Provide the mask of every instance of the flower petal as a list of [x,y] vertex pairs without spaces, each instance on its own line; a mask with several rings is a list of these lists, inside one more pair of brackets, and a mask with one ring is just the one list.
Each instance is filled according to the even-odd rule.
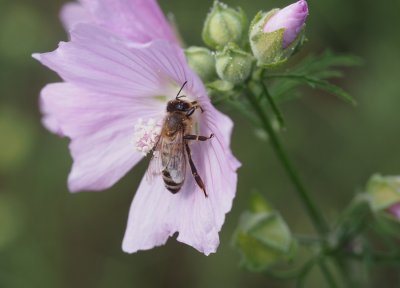
[[[164,116],[165,102],[157,101],[156,96],[175,97],[176,90],[170,90],[171,86],[178,87],[185,81],[189,81],[188,88],[198,96],[199,91],[204,94],[205,90],[200,81],[187,66],[181,49],[164,41],[155,41],[149,44],[129,48],[109,39],[115,39],[110,33],[87,24],[79,24],[72,32],[72,41],[62,44],[57,51],[36,56],[42,62],[58,72],[58,73],[73,86],[51,86],[44,90],[42,98],[43,104],[43,111],[47,115],[44,120],[50,130],[59,134],[72,137],[71,151],[75,162],[69,180],[71,191],[104,189],[110,186],[121,177],[138,161],[140,157],[131,158],[132,149],[129,142],[129,129],[133,129],[134,119],[138,119],[145,107],[153,107],[157,113],[158,120]],[[104,177],[108,170],[112,177]],[[118,172],[118,162],[122,162],[121,168]],[[65,98],[59,98],[64,92]],[[129,111],[128,107],[137,107]],[[65,93],[63,89],[71,89]]]
[[74,2],[70,2],[72,3],[68,3],[63,6],[60,13],[60,17],[66,31],[70,31],[76,24],[80,23],[84,23],[93,22],[94,20],[92,16],[80,3]]
[[[103,27],[121,37],[128,39],[133,42],[140,43],[146,43],[158,39],[162,39],[170,41],[173,43],[178,43],[177,39],[167,20],[158,5],[156,0],[82,0],[78,3],[66,4],[62,10],[61,17],[66,27],[70,28],[78,22],[92,23]],[[85,11],[86,17],[81,17],[83,12],[77,8],[79,7]]]
[[132,253],[142,250],[147,250],[157,246],[163,245],[167,241],[168,237],[173,235],[174,231],[173,227],[169,226],[169,222],[167,218],[173,208],[174,195],[166,190],[161,177],[155,177],[151,183],[144,177],[142,180],[131,206],[129,214],[128,223],[122,247],[125,252]]
[[161,106],[139,103],[132,98],[96,93],[82,89],[68,83],[57,83],[48,85],[41,92],[41,107],[44,114],[44,121],[47,127],[53,132],[70,137],[72,141],[70,147],[74,162],[69,178],[69,189],[73,192],[84,190],[102,190],[111,186],[122,177],[143,157],[141,153],[136,152],[133,143],[133,125],[138,118],[159,118]]
[[181,86],[186,79],[186,71],[181,69],[181,65],[176,65],[176,61],[183,61],[175,55],[181,49],[164,41],[154,41],[148,44],[137,45],[130,47],[121,44],[121,40],[116,38],[113,34],[102,29],[88,24],[78,24],[71,32],[71,42],[61,42],[58,49],[53,52],[41,54],[34,54],[34,57],[42,63],[58,73],[64,80],[93,91],[122,95],[130,97],[141,97],[147,100],[149,96],[164,95],[170,88],[171,84]]
[[264,32],[273,32],[280,29],[285,29],[283,39],[283,48],[285,48],[291,44],[297,37],[303,28],[305,24],[306,19],[308,15],[308,5],[306,0],[301,0],[280,10],[274,15],[269,19],[264,28]]

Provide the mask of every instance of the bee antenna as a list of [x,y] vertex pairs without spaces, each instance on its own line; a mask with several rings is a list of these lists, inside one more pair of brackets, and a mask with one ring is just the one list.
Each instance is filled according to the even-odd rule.
[[182,97],[186,97],[184,96],[179,96],[179,94],[180,94],[187,83],[187,81],[185,81],[181,87],[179,91],[176,96],[176,99],[178,99]]

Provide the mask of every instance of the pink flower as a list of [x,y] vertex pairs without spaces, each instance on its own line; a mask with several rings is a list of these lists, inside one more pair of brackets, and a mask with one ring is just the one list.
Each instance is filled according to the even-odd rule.
[[263,31],[268,33],[273,32],[280,29],[285,29],[283,39],[283,48],[285,48],[291,44],[297,37],[303,28],[305,24],[306,19],[308,15],[308,6],[306,0],[301,0],[284,8],[280,10],[275,14],[271,17],[265,25]]
[[[218,235],[236,192],[237,175],[236,171],[240,164],[231,153],[230,144],[232,121],[213,107],[199,78],[188,66],[181,48],[172,41],[170,28],[159,18],[159,10],[154,1],[133,0],[93,1],[86,0],[81,3],[97,8],[92,11],[103,11],[91,14],[96,20],[89,23],[73,23],[73,13],[69,13],[71,40],[66,43],[62,42],[54,52],[33,55],[40,62],[58,73],[65,82],[47,85],[41,92],[41,107],[44,114],[44,124],[53,132],[68,136],[71,140],[70,148],[73,159],[73,165],[68,181],[69,189],[73,192],[88,190],[98,191],[108,188],[121,178],[149,152],[157,139],[161,124],[166,114],[167,102],[174,99],[179,89],[186,80],[187,84],[182,93],[187,101],[198,101],[205,112],[196,111],[193,115],[198,134],[207,136],[213,133],[215,137],[207,141],[190,143],[193,160],[209,194],[207,199],[187,168],[185,181],[179,193],[173,194],[166,189],[161,176],[156,176],[151,180],[143,178],[132,203],[122,249],[130,253],[163,245],[174,233],[179,232],[177,240],[192,246],[206,255],[215,252],[219,242]],[[142,24],[151,32],[147,35],[141,34]],[[122,21],[120,32],[114,22]],[[78,8],[79,13],[87,13],[87,10],[79,10],[79,6],[69,6]],[[148,44],[132,43],[133,40]],[[113,19],[114,12],[120,16]],[[157,18],[161,21],[149,21]]]

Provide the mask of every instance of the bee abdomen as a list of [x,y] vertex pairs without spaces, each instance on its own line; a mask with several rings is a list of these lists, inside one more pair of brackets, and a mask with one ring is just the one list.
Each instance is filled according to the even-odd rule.
[[164,170],[162,172],[163,179],[165,186],[170,192],[174,194],[178,192],[181,188],[183,184],[183,182],[179,183],[174,182],[169,172],[170,171]]

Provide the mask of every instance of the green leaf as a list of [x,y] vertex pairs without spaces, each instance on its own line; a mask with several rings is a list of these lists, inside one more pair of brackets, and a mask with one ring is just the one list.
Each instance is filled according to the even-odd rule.
[[344,76],[344,73],[338,67],[351,67],[363,65],[363,60],[359,57],[351,55],[336,55],[329,51],[327,51],[318,56],[314,55],[308,56],[296,65],[292,67],[285,72],[278,74],[266,74],[266,79],[270,78],[274,78],[274,81],[269,85],[269,89],[275,100],[280,101],[290,99],[299,94],[299,92],[295,90],[301,85],[306,84],[314,88],[323,90],[340,97],[348,102],[355,103],[354,99],[346,92],[341,88],[325,81],[332,78],[340,78]]
[[357,104],[356,100],[349,94],[341,88],[324,80],[303,75],[291,74],[277,74],[273,75],[269,75],[269,78],[282,78],[294,80],[304,84],[306,84],[312,88],[317,89],[323,90],[338,97],[347,102],[353,105]]
[[320,78],[324,78],[318,75],[323,74],[329,75],[328,71],[336,71],[333,67],[351,67],[360,66],[363,64],[363,60],[359,57],[352,55],[335,55],[329,50],[318,56],[312,55],[306,58],[301,62],[291,69],[291,73],[298,74],[313,76]]

